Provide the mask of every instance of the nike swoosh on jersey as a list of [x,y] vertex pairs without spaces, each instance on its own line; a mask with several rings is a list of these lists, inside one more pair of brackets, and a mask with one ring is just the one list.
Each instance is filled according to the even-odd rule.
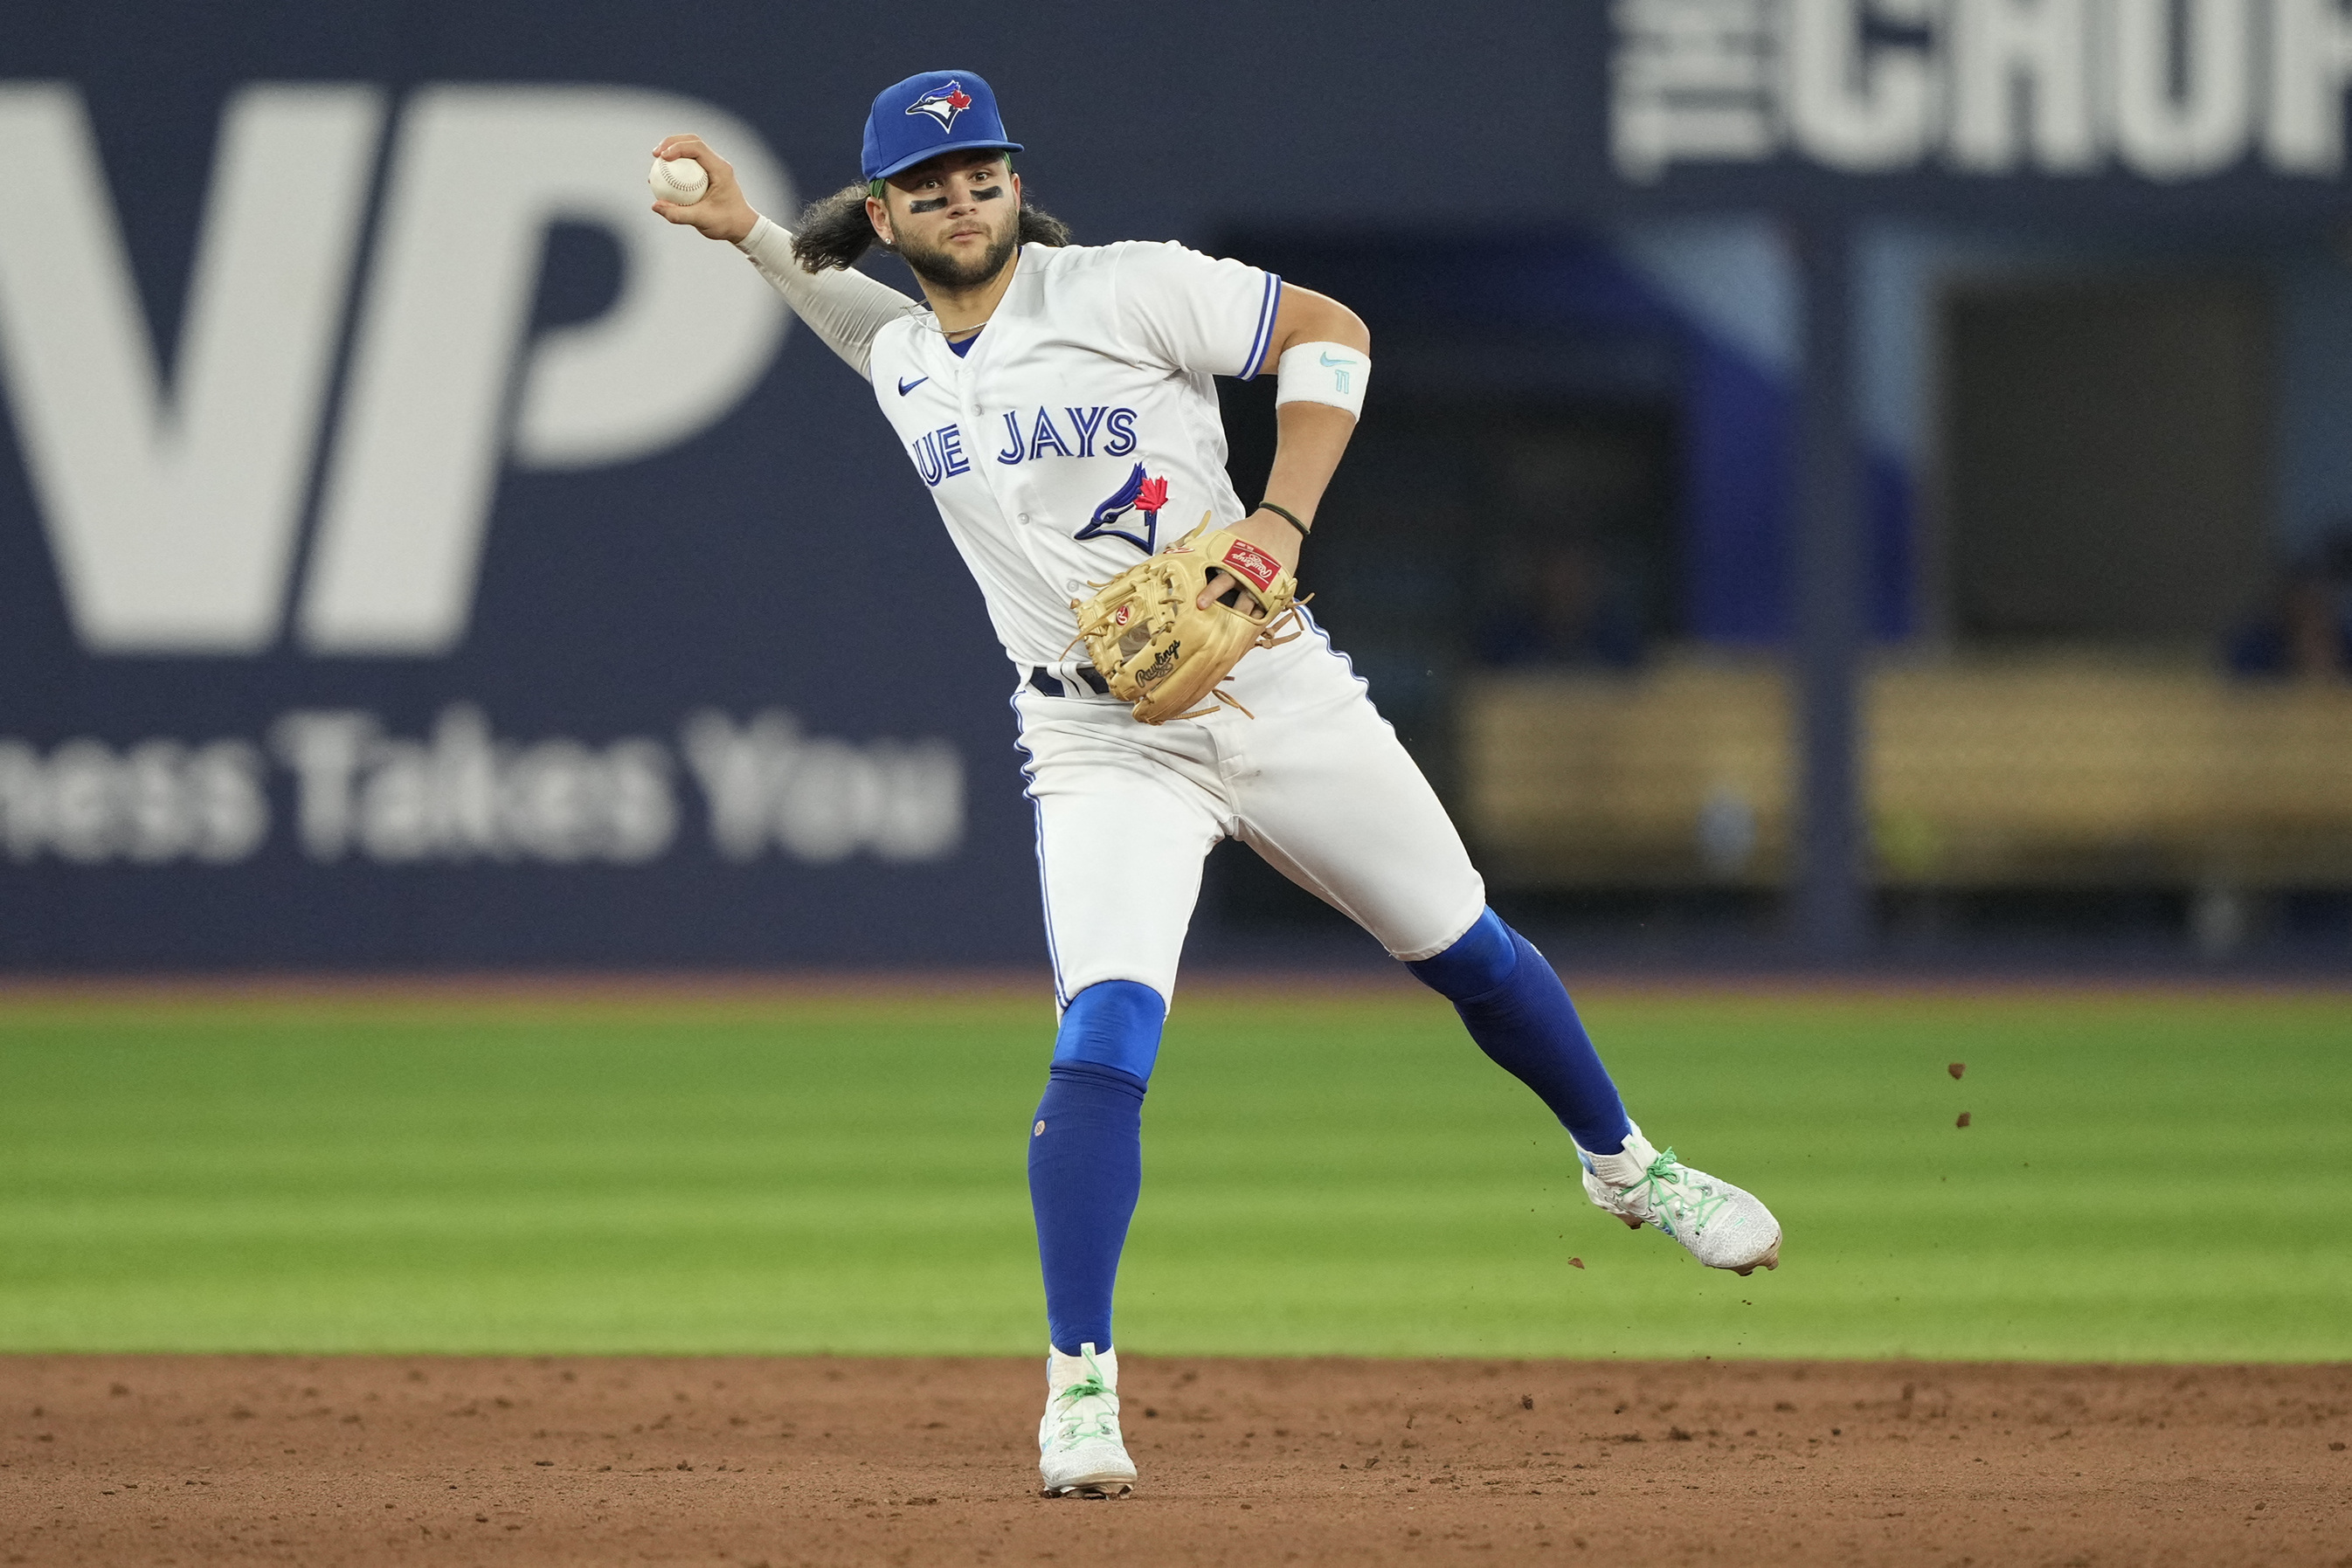
[[930,378],[927,376],[909,382],[900,378],[898,386],[898,393],[903,397],[911,392],[914,388],[922,384]]

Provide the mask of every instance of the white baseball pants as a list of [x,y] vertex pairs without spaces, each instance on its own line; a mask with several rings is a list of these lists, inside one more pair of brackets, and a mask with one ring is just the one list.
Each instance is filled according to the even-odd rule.
[[1024,685],[1015,697],[1037,830],[1045,916],[1059,1007],[1089,986],[1112,978],[1141,982],[1171,1000],[1182,944],[1196,904],[1205,854],[1223,838],[1239,838],[1286,875],[1365,927],[1399,960],[1420,960],[1445,950],[1478,920],[1486,889],[1446,812],[1349,664],[1311,622],[1308,634],[1283,646],[1248,653],[1226,684],[1256,717],[1231,710],[1155,727],[1135,721],[1125,704],[1071,683],[1058,698]]

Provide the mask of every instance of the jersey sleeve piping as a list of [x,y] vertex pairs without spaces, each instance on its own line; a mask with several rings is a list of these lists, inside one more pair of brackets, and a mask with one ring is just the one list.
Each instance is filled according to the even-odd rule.
[[1282,279],[1278,275],[1267,272],[1257,326],[1246,361],[1238,380],[1251,381],[1261,371],[1270,342],[1282,289]]

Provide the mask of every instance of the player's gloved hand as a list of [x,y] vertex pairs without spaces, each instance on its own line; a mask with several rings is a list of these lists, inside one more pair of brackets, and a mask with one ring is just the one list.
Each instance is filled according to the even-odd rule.
[[[1249,711],[1221,688],[1224,679],[1250,649],[1286,643],[1303,632],[1295,612],[1296,579],[1269,553],[1230,530],[1211,531],[1205,513],[1202,524],[1176,543],[1127,570],[1084,601],[1074,601],[1079,636],[1111,694],[1130,704],[1135,718],[1149,725],[1201,716],[1224,705]],[[1213,576],[1233,585],[1223,595],[1213,592]]]
[[[1225,530],[1279,561],[1285,573],[1295,576],[1304,540],[1297,528],[1277,514],[1260,509]],[[1215,601],[1231,601],[1239,586],[1234,578],[1222,570],[1212,574],[1196,604],[1203,611]]]
[[694,227],[708,237],[733,244],[748,236],[761,216],[746,202],[730,164],[708,147],[698,135],[682,134],[667,137],[655,150],[654,156],[666,160],[691,158],[701,165],[709,178],[709,188],[700,200],[688,205],[659,200],[653,202],[652,211],[672,224]]

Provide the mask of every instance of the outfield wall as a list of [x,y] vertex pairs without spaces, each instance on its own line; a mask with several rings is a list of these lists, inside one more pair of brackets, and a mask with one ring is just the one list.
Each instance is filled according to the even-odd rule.
[[851,176],[865,103],[884,81],[949,58],[989,73],[1004,97],[1033,190],[1089,237],[1210,238],[1224,225],[1507,222],[1528,228],[1619,212],[1799,203],[2298,222],[2339,200],[2349,20],[2332,0],[2239,7],[2248,30],[2194,40],[2191,87],[2237,59],[2247,90],[2168,110],[2084,108],[2103,79],[2057,32],[1977,48],[1969,32],[1864,27],[1856,4],[1499,5],[1445,19],[1416,7],[1213,4],[1171,11],[908,4],[883,9],[490,4],[18,6],[0,19],[0,966],[1029,961],[1041,951],[1004,666],[969,582],[860,389],[729,253],[655,224],[640,183],[645,150],[667,130],[701,129],[735,156],[757,201],[781,211]]

